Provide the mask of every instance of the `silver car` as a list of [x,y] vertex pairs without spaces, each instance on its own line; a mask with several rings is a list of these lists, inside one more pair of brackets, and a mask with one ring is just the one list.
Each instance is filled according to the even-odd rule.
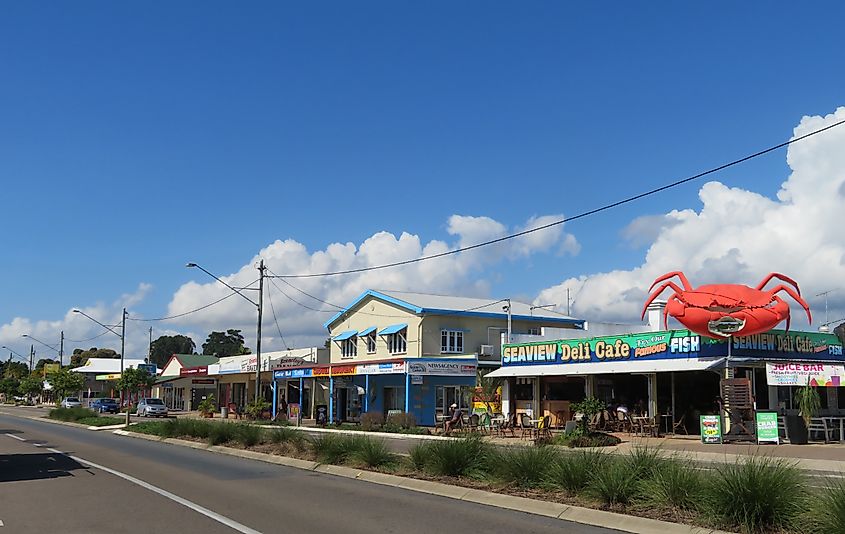
[[82,406],[81,400],[77,397],[66,397],[61,403],[61,408],[77,408]]
[[155,417],[168,417],[168,409],[162,400],[158,398],[143,398],[138,404],[136,410],[136,415],[144,417],[154,416]]

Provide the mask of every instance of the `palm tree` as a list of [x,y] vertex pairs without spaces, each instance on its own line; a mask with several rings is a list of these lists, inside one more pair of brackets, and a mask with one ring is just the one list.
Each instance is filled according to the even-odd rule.
[[501,402],[500,395],[500,389],[504,383],[504,379],[500,377],[491,377],[487,376],[491,371],[478,368],[477,375],[476,398],[485,404],[489,413],[494,413],[493,404]]

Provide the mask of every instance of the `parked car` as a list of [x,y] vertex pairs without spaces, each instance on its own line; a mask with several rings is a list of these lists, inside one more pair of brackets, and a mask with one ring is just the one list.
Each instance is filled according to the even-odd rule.
[[66,397],[61,403],[61,408],[77,408],[82,406],[81,400],[77,397]]
[[136,411],[137,416],[147,417],[151,416],[158,417],[166,417],[168,414],[168,409],[162,400],[158,398],[144,398],[138,403]]
[[90,405],[91,409],[100,413],[113,413],[117,414],[119,410],[118,403],[116,399],[109,398],[95,399]]

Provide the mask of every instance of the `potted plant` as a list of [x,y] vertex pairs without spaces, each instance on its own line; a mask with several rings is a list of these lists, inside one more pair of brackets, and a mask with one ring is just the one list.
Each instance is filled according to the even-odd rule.
[[198,404],[198,411],[201,417],[208,418],[212,418],[215,410],[214,395],[210,394]]
[[818,415],[821,403],[819,395],[815,387],[809,384],[799,388],[795,396],[795,402],[799,410],[798,415],[788,415],[785,419],[789,441],[793,444],[806,444],[808,441],[808,429],[812,419]]

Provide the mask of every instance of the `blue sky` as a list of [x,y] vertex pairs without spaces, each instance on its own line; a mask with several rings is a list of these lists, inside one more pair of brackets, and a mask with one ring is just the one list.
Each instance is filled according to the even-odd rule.
[[[788,138],[804,116],[828,115],[844,104],[840,22],[845,11],[840,3],[711,3],[693,6],[669,2],[588,4],[461,2],[344,2],[297,5],[273,2],[89,3],[4,4],[0,9],[0,174],[4,182],[0,323],[60,321],[72,307],[111,304],[143,283],[153,286],[131,307],[136,315],[163,316],[183,283],[208,281],[182,266],[193,260],[220,274],[234,274],[274,240],[294,239],[313,253],[335,242],[359,244],[381,231],[456,244],[448,229],[451,215],[489,217],[512,230],[533,216],[570,215],[705,169]],[[641,266],[652,240],[623,238],[622,231],[637,217],[702,206],[699,182],[565,227],[580,249],[563,254],[555,247],[484,263],[477,274],[487,282],[467,291],[530,298],[566,279]],[[774,199],[791,172],[784,150],[712,177],[727,185]],[[168,326],[204,335],[210,327],[228,327],[213,321]]]

